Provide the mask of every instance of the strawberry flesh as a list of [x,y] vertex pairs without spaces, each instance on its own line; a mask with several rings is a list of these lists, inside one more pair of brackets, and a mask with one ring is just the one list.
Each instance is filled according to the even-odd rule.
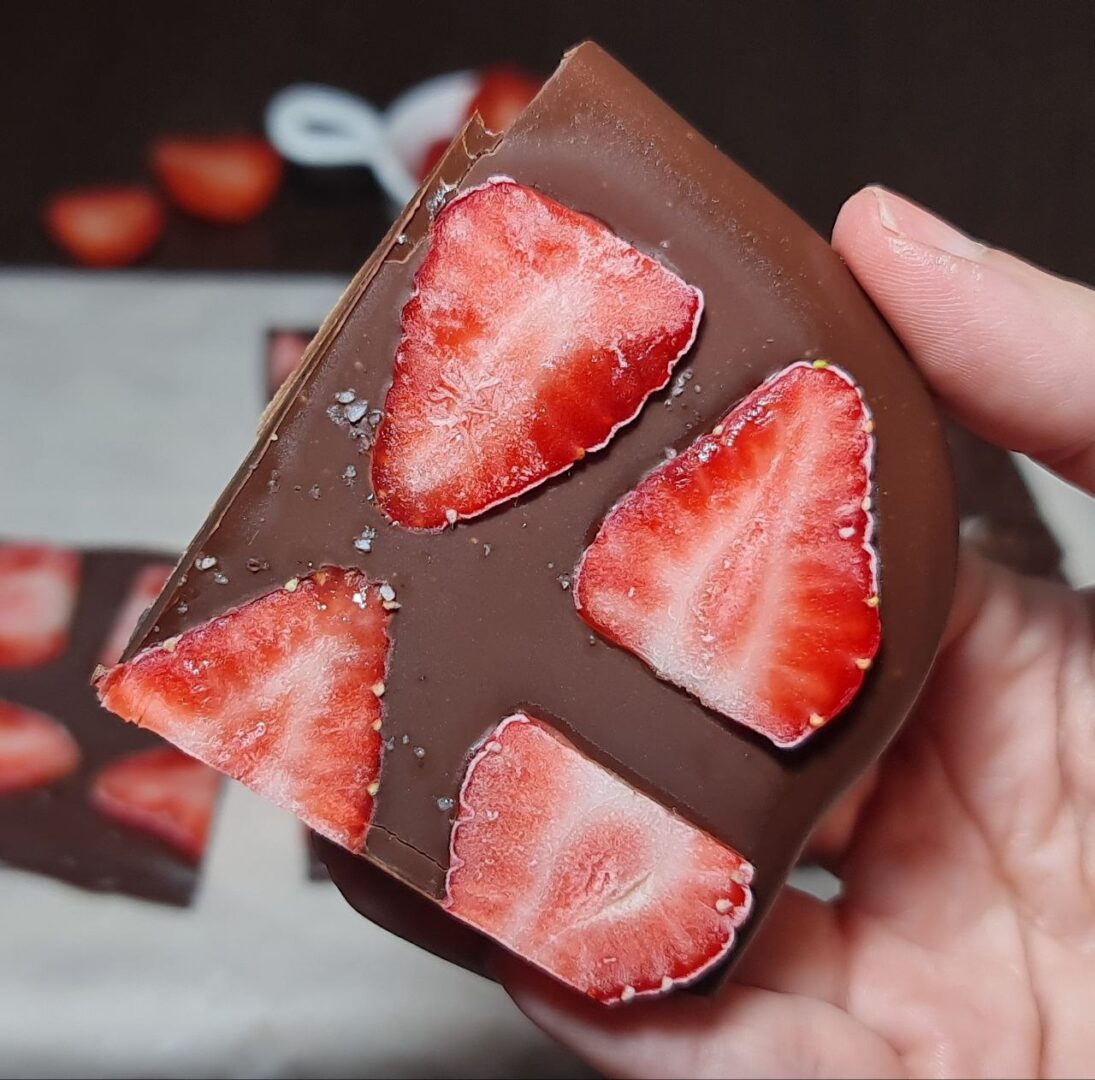
[[386,612],[376,589],[359,572],[327,567],[144,652],[102,674],[96,682],[102,704],[122,718],[157,732],[188,754],[240,781],[296,815],[316,831],[351,850],[360,850],[370,819],[381,764],[380,701],[373,689],[384,680],[389,647]]
[[203,853],[216,802],[219,780],[214,770],[171,747],[163,747],[137,753],[111,763],[96,776],[90,794],[91,801],[97,810],[115,822],[153,835],[179,851],[192,862],[197,863]]
[[18,704],[0,701],[0,796],[44,786],[71,774],[79,766],[81,755],[75,740],[60,722],[41,712]]
[[35,545],[0,545],[0,669],[35,666],[56,658],[65,649],[69,626],[75,605],[79,578],[79,556],[76,552]]
[[697,978],[727,955],[750,907],[752,867],[739,855],[587,758],[544,723],[519,712],[502,722],[471,761],[460,794],[459,814],[452,829],[450,866],[444,903],[448,911],[561,981],[603,1003],[626,1001],[636,996],[658,994]]
[[633,419],[651,393],[665,385],[675,364],[693,343],[702,309],[702,295],[666,268],[625,243],[603,225],[511,180],[498,178],[461,195],[442,210],[432,225],[429,250],[415,277],[415,293],[402,310],[402,335],[372,461],[372,482],[379,505],[393,521],[411,529],[432,530],[481,513],[571,467],[588,452],[604,446],[618,428]]
[[130,586],[130,590],[117,614],[109,636],[100,655],[99,663],[105,666],[112,666],[119,661],[132,634],[145,611],[159,595],[172,571],[173,565],[169,563],[153,563],[142,568]]
[[781,748],[796,745],[844,709],[856,694],[881,641],[877,573],[870,505],[873,424],[858,390],[847,376],[829,365],[797,363],[764,384],[729,413],[717,428],[647,476],[611,510],[579,564],[573,596],[582,617],[597,631],[643,658],[659,676],[685,688],[714,710],[761,733]]

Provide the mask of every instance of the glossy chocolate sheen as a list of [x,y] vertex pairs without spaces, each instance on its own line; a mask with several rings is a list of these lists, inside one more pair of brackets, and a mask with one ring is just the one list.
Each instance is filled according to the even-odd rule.
[[[257,445],[202,528],[134,646],[160,642],[327,563],[354,567],[392,584],[402,605],[391,623],[394,645],[384,704],[387,751],[366,856],[428,898],[443,896],[451,821],[437,801],[456,798],[471,746],[519,707],[550,721],[598,760],[740,852],[756,866],[756,909],[741,938],[753,934],[821,811],[879,754],[911,709],[933,659],[951,600],[956,544],[953,486],[940,420],[919,377],[890,332],[830,247],[778,200],[734,165],[597,46],[578,47],[503,139],[470,124],[326,321],[299,370],[268,411]],[[882,573],[883,650],[852,706],[799,750],[781,751],[654,676],[639,659],[592,636],[562,585],[609,507],[672,448],[684,448],[766,377],[797,359],[822,357],[838,363],[858,381],[876,421],[876,510]],[[609,446],[563,476],[484,516],[436,535],[413,534],[390,525],[368,499],[368,454],[326,414],[339,392],[352,389],[372,407],[382,406],[399,337],[399,316],[424,253],[430,215],[452,191],[474,186],[505,174],[597,219],[704,291],[705,310],[698,341],[676,370],[692,372],[683,394],[658,393]],[[398,932],[422,940],[412,899],[404,910],[378,914]],[[355,552],[352,540],[367,526],[378,530],[371,554]],[[214,556],[227,585],[193,567],[199,555]],[[346,860],[333,856],[336,877],[346,876]],[[447,944],[429,938],[427,945],[452,956]],[[358,471],[353,483],[341,479],[348,464]]]
[[198,880],[199,869],[163,843],[138,831],[114,824],[97,811],[89,801],[90,788],[99,769],[133,753],[165,745],[158,736],[133,726],[114,723],[104,714],[88,681],[132,584],[145,565],[173,560],[160,554],[111,551],[81,552],[79,594],[65,651],[56,660],[34,667],[0,670],[0,699],[33,707],[57,719],[70,731],[81,749],[81,766],[73,775],[41,789],[0,796],[0,864],[44,874],[90,890],[121,893],[174,905],[189,905]]

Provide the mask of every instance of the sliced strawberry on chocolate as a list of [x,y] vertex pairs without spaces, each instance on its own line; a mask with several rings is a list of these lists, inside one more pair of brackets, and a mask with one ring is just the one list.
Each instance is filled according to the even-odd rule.
[[122,718],[157,732],[189,754],[229,775],[295,814],[316,831],[354,851],[360,848],[370,821],[381,761],[381,704],[389,644],[386,628],[389,616],[377,589],[359,572],[327,567],[152,648],[97,677],[97,688],[103,704]]
[[111,763],[96,776],[90,794],[91,801],[95,808],[115,822],[153,835],[179,851],[191,861],[197,863],[203,852],[214,812],[220,780],[216,772],[200,762],[170,747],[161,747],[133,754]]
[[696,979],[727,955],[751,905],[752,866],[739,855],[586,757],[547,725],[519,712],[503,721],[471,761],[460,794],[459,814],[453,826],[445,908],[562,982],[607,1004],[662,992]]
[[685,452],[657,468],[611,510],[578,566],[573,596],[583,618],[601,634],[641,656],[659,676],[687,689],[711,708],[758,731],[780,747],[794,746],[845,708],[857,692],[880,643],[879,599],[870,505],[873,424],[857,387],[839,370],[820,362],[795,364],[758,388]]
[[79,766],[81,755],[77,744],[65,726],[50,716],[25,706],[0,700],[0,795],[24,791],[50,784],[71,774]]
[[142,568],[130,585],[130,590],[116,616],[109,637],[102,650],[99,662],[106,667],[117,663],[141,617],[161,592],[174,567],[169,563],[153,563]]
[[72,551],[37,545],[0,545],[0,668],[28,667],[52,660],[64,650],[75,605],[79,580],[79,555]]
[[675,364],[693,343],[702,309],[702,294],[656,261],[634,249],[601,224],[509,179],[499,178],[461,195],[442,210],[432,224],[428,252],[415,277],[415,292],[401,312],[402,334],[372,460],[372,482],[379,505],[394,522],[413,529],[432,530],[481,513],[569,468],[587,453],[604,446],[619,427],[634,418],[651,392],[665,385]]

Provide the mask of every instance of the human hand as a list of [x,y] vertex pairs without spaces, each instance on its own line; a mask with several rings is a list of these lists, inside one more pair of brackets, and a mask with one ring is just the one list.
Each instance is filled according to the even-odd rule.
[[[510,956],[498,957],[495,969],[522,1010],[545,1030],[608,1074],[632,1076],[1085,1076],[1095,1060],[1095,696],[1095,596],[1024,578],[966,555],[944,648],[917,713],[875,771],[829,814],[811,841],[811,854],[843,878],[843,894],[831,904],[787,888],[733,978],[711,998],[685,995],[611,1011],[587,1002]],[[1076,484],[1095,491],[1095,293],[974,242],[930,214],[891,193],[869,188],[848,200],[836,223],[832,242],[892,326],[945,406],[986,439],[1036,457]]]

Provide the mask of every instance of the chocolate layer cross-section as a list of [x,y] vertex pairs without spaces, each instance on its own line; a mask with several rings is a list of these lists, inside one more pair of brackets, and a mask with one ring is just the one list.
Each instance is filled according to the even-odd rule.
[[[264,418],[256,445],[218,502],[129,651],[129,656],[194,631],[330,567],[360,572],[389,598],[391,652],[382,692],[382,763],[361,858],[330,860],[343,889],[380,870],[396,880],[370,914],[430,948],[475,964],[467,928],[450,918],[439,935],[431,915],[417,923],[407,917],[419,901],[439,916],[446,887],[453,822],[472,753],[504,718],[521,712],[546,723],[587,759],[754,866],[752,915],[738,930],[734,956],[755,931],[822,810],[880,753],[910,710],[933,660],[950,601],[956,534],[952,481],[940,422],[917,372],[829,245],[597,47],[576,48],[504,137],[470,123],[350,286]],[[571,575],[611,508],[668,455],[684,451],[765,380],[795,363],[831,361],[855,384],[873,419],[873,502],[882,648],[861,686],[833,722],[794,751],[778,747],[706,706],[685,688],[658,679],[642,659],[593,632],[575,610]],[[601,420],[601,436],[568,444],[588,450],[569,470],[452,527],[434,533],[394,525],[372,496],[371,454],[405,327],[400,322],[430,252],[430,227],[447,204],[501,176],[604,228],[704,298],[698,337],[673,367],[668,386]],[[632,359],[610,339],[570,365]],[[551,397],[580,409],[590,401],[580,381]],[[493,409],[508,407],[510,387],[480,382]],[[552,331],[553,346],[568,347],[568,336]],[[565,288],[566,306],[580,299]],[[474,252],[475,230],[463,238]]]
[[99,661],[115,662],[143,610],[155,599],[174,562],[159,554],[131,551],[77,551],[37,545],[2,543],[0,547],[0,590],[5,663],[0,664],[0,864],[55,877],[86,889],[119,893],[175,905],[189,904],[197,884],[203,851],[220,784],[216,772],[169,747],[153,733],[106,722],[87,679]]

